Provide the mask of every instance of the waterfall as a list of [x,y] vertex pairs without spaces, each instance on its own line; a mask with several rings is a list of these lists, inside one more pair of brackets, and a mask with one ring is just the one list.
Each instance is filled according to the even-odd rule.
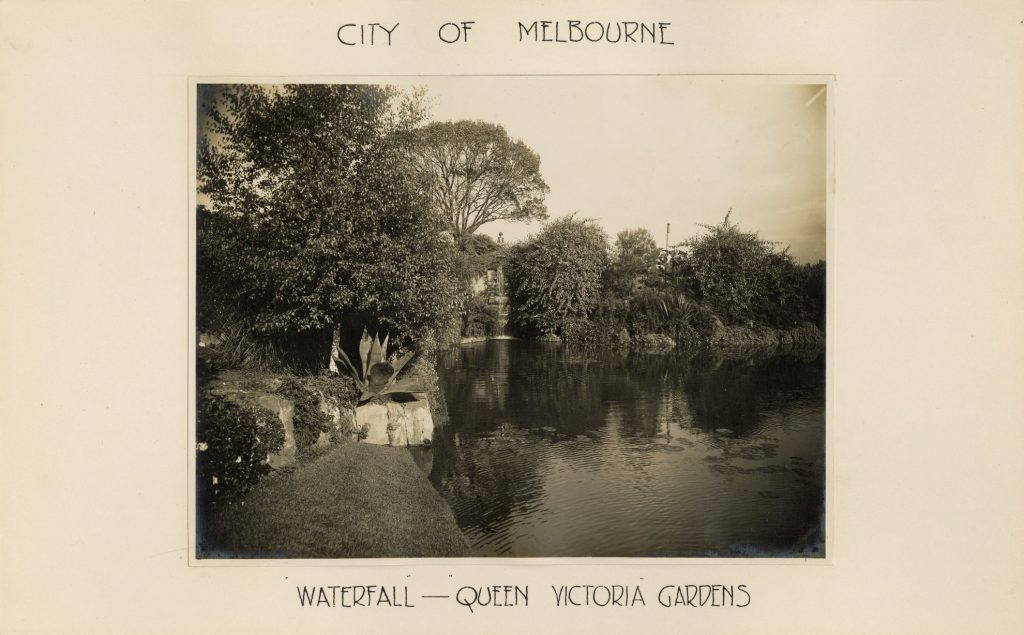
[[496,337],[502,337],[506,336],[506,327],[508,315],[508,300],[505,289],[505,283],[502,264],[498,264],[496,271],[496,286],[495,284],[496,295],[491,299],[497,305],[497,312]]

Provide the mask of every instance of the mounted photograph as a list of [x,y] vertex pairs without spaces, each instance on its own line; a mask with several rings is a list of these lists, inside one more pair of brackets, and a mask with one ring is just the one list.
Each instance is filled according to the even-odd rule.
[[189,423],[190,530],[195,560],[426,558],[811,558],[826,556],[826,252],[829,211],[831,85],[824,78],[671,76],[397,76],[332,83],[195,82],[193,272],[194,417]]

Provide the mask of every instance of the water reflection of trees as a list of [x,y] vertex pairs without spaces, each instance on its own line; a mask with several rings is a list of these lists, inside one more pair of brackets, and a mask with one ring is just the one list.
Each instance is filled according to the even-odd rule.
[[618,460],[642,476],[650,459],[649,448],[620,446],[615,440],[656,436],[668,430],[668,420],[689,424],[706,431],[727,427],[740,437],[757,431],[764,413],[787,407],[795,401],[808,400],[819,407],[824,400],[824,356],[812,362],[791,357],[757,358],[688,358],[682,355],[613,355],[517,342],[495,342],[482,346],[464,347],[445,354],[441,361],[442,381],[451,423],[435,432],[431,479],[451,503],[461,526],[489,534],[501,534],[518,508],[535,504],[542,487],[542,474],[550,444],[579,435],[605,436],[601,460]]
[[678,355],[655,355],[634,354],[610,360],[611,370],[603,385],[603,401],[617,405],[621,412],[621,426],[623,434],[629,436],[652,437],[662,433],[665,420],[673,418],[672,409],[678,400],[675,395],[679,376],[685,371],[687,359]]
[[445,362],[451,375],[445,383],[447,403],[457,405],[458,429],[467,435],[493,431],[506,424],[529,428],[549,427],[564,435],[585,434],[603,426],[612,405],[620,414],[623,436],[655,436],[661,431],[667,407],[686,408],[694,425],[702,430],[729,429],[741,435],[754,430],[763,411],[782,407],[796,399],[823,399],[824,359],[819,353],[815,361],[785,356],[762,358],[713,357],[688,358],[682,355],[609,354],[555,346],[501,343],[497,345],[463,348]]
[[441,375],[441,386],[452,418],[464,434],[471,435],[479,431],[486,431],[509,419],[512,413],[508,412],[508,386],[511,382],[508,376],[510,366],[508,347],[480,346],[458,348],[447,351],[440,357]]
[[459,408],[459,428],[465,435],[494,431],[505,422],[514,421],[517,426],[529,428],[551,427],[564,434],[581,434],[602,424],[603,418],[600,384],[603,372],[597,359],[570,353],[558,346],[514,344],[496,342],[492,345],[462,348],[442,360],[443,373],[451,373],[444,382],[447,402]]
[[792,357],[781,356],[761,359],[729,359],[706,357],[694,361],[682,381],[694,424],[704,430],[729,429],[740,436],[756,430],[764,412],[783,408],[798,400],[813,400],[819,403],[824,401],[824,360],[822,355],[811,363]]

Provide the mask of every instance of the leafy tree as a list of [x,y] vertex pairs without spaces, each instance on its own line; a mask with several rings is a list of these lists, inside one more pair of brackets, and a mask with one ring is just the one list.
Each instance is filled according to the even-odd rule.
[[511,317],[521,327],[547,333],[560,332],[570,321],[585,318],[594,309],[599,297],[602,273],[608,262],[607,236],[594,220],[567,216],[551,222],[536,236],[511,248],[507,258]]
[[726,324],[764,324],[772,326],[790,326],[804,317],[801,289],[802,280],[797,267],[787,250],[777,251],[775,243],[761,239],[756,232],[745,232],[729,221],[729,213],[719,225],[702,225],[704,232],[686,241],[671,254],[666,274],[675,288],[708,307]]
[[481,226],[497,220],[524,221],[547,218],[544,198],[549,189],[540,174],[540,157],[520,140],[512,141],[502,126],[478,121],[432,122],[416,132],[413,162],[421,185],[436,210],[447,220],[449,230],[461,246]]
[[639,290],[645,283],[650,273],[656,270],[660,257],[660,253],[654,238],[648,230],[640,228],[621,231],[617,236],[613,251],[613,257],[605,273],[605,287],[608,292],[619,297],[627,296]]
[[458,300],[453,271],[454,248],[443,234],[444,224],[414,187],[405,168],[408,134],[424,115],[417,95],[403,97],[395,88],[369,85],[238,85],[205,92],[208,124],[199,141],[198,186],[211,205],[199,214],[199,302],[201,319],[228,318],[242,323],[247,333],[273,338],[312,338],[306,360],[311,367],[328,364],[332,331],[342,323],[371,322],[371,330],[389,330],[409,340],[419,339],[456,314]]
[[485,274],[487,270],[495,266],[500,260],[505,248],[487,235],[480,234],[469,236],[461,246],[457,258],[457,269],[462,280],[465,293],[469,294],[469,287],[474,279]]

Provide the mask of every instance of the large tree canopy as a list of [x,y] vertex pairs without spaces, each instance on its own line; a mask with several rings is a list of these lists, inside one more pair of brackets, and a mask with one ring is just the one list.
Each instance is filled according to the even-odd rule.
[[547,218],[544,198],[549,189],[540,174],[540,157],[521,141],[512,141],[502,126],[478,121],[433,122],[417,131],[414,158],[420,182],[435,209],[444,216],[453,235],[460,244],[483,225],[497,220],[522,221]]
[[443,236],[444,225],[413,185],[405,167],[407,134],[421,119],[415,98],[403,100],[395,89],[369,85],[294,85],[271,87],[238,84],[207,95],[208,126],[199,142],[198,189],[209,198],[209,209],[201,213],[198,242],[200,313],[219,305],[254,332],[267,334],[321,331],[358,312],[382,326],[414,340],[455,315],[458,301],[453,270],[454,248]]

